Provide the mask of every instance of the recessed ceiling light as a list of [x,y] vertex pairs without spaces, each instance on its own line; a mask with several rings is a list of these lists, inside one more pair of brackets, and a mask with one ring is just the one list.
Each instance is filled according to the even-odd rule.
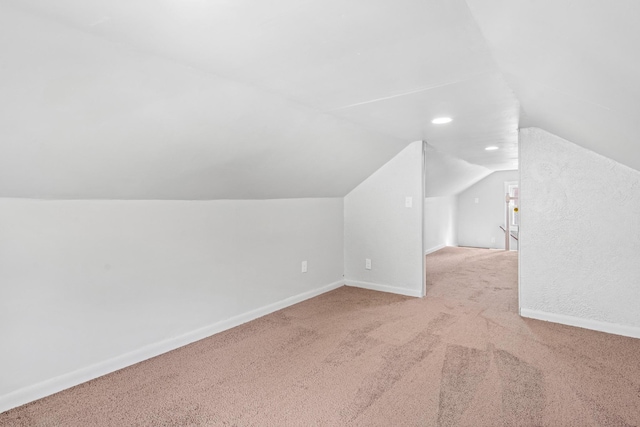
[[443,124],[450,123],[452,120],[452,118],[448,117],[439,117],[432,120],[433,125],[434,124]]
[[500,148],[496,146],[489,146],[485,148],[485,150],[490,151],[496,150]]

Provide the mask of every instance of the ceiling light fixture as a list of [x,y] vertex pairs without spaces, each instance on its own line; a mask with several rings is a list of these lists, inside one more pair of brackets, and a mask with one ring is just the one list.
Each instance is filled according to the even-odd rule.
[[488,151],[498,150],[500,148],[496,146],[489,146],[484,149]]
[[452,118],[448,117],[439,117],[432,120],[433,125],[434,124],[443,124],[450,123],[452,120]]

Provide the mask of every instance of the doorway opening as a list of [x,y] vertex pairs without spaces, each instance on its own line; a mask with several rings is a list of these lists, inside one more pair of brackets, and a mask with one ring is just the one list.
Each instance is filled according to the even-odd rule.
[[[432,155],[432,160],[426,159],[424,219],[425,265],[425,296],[430,297],[447,297],[491,308],[518,313],[518,254],[520,234],[520,194],[518,170],[491,171],[433,150],[427,150],[427,156]],[[440,160],[445,155],[449,164],[446,169],[435,167],[429,170],[429,164]]]
[[519,250],[519,181],[509,181],[504,184],[505,204],[505,225],[499,227],[505,232],[505,250]]

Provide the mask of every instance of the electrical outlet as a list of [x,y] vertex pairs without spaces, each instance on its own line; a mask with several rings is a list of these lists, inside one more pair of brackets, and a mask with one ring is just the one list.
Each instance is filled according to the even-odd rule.
[[301,265],[301,269],[302,273],[307,273],[307,261],[305,260],[306,261],[302,261]]
[[474,201],[475,204],[478,204],[479,202],[479,198],[475,198]]
[[365,269],[370,270],[372,269],[371,264],[371,259],[365,259]]
[[406,197],[405,200],[405,207],[410,208],[412,207],[412,197]]
[[496,242],[496,238],[495,237],[491,237],[491,243],[495,243]]

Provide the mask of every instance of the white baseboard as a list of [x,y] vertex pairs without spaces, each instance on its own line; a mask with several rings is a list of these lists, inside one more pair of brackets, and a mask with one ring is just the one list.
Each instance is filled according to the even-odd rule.
[[438,245],[429,249],[425,250],[425,255],[427,255],[431,253],[435,252],[446,247],[445,243],[440,245]]
[[325,286],[287,298],[278,302],[253,310],[196,330],[152,344],[122,355],[62,375],[0,396],[0,413],[69,388],[170,351],[234,327],[303,301],[338,288],[344,285],[344,281],[340,280]]
[[523,317],[552,322],[572,326],[593,330],[624,336],[636,338],[640,338],[640,327],[631,326],[605,322],[581,318],[566,315],[550,313],[531,309],[521,308],[519,314]]
[[415,297],[422,297],[422,290],[416,290],[388,285],[368,282],[357,281],[345,279],[344,283],[348,286],[355,287],[378,291],[391,293]]

